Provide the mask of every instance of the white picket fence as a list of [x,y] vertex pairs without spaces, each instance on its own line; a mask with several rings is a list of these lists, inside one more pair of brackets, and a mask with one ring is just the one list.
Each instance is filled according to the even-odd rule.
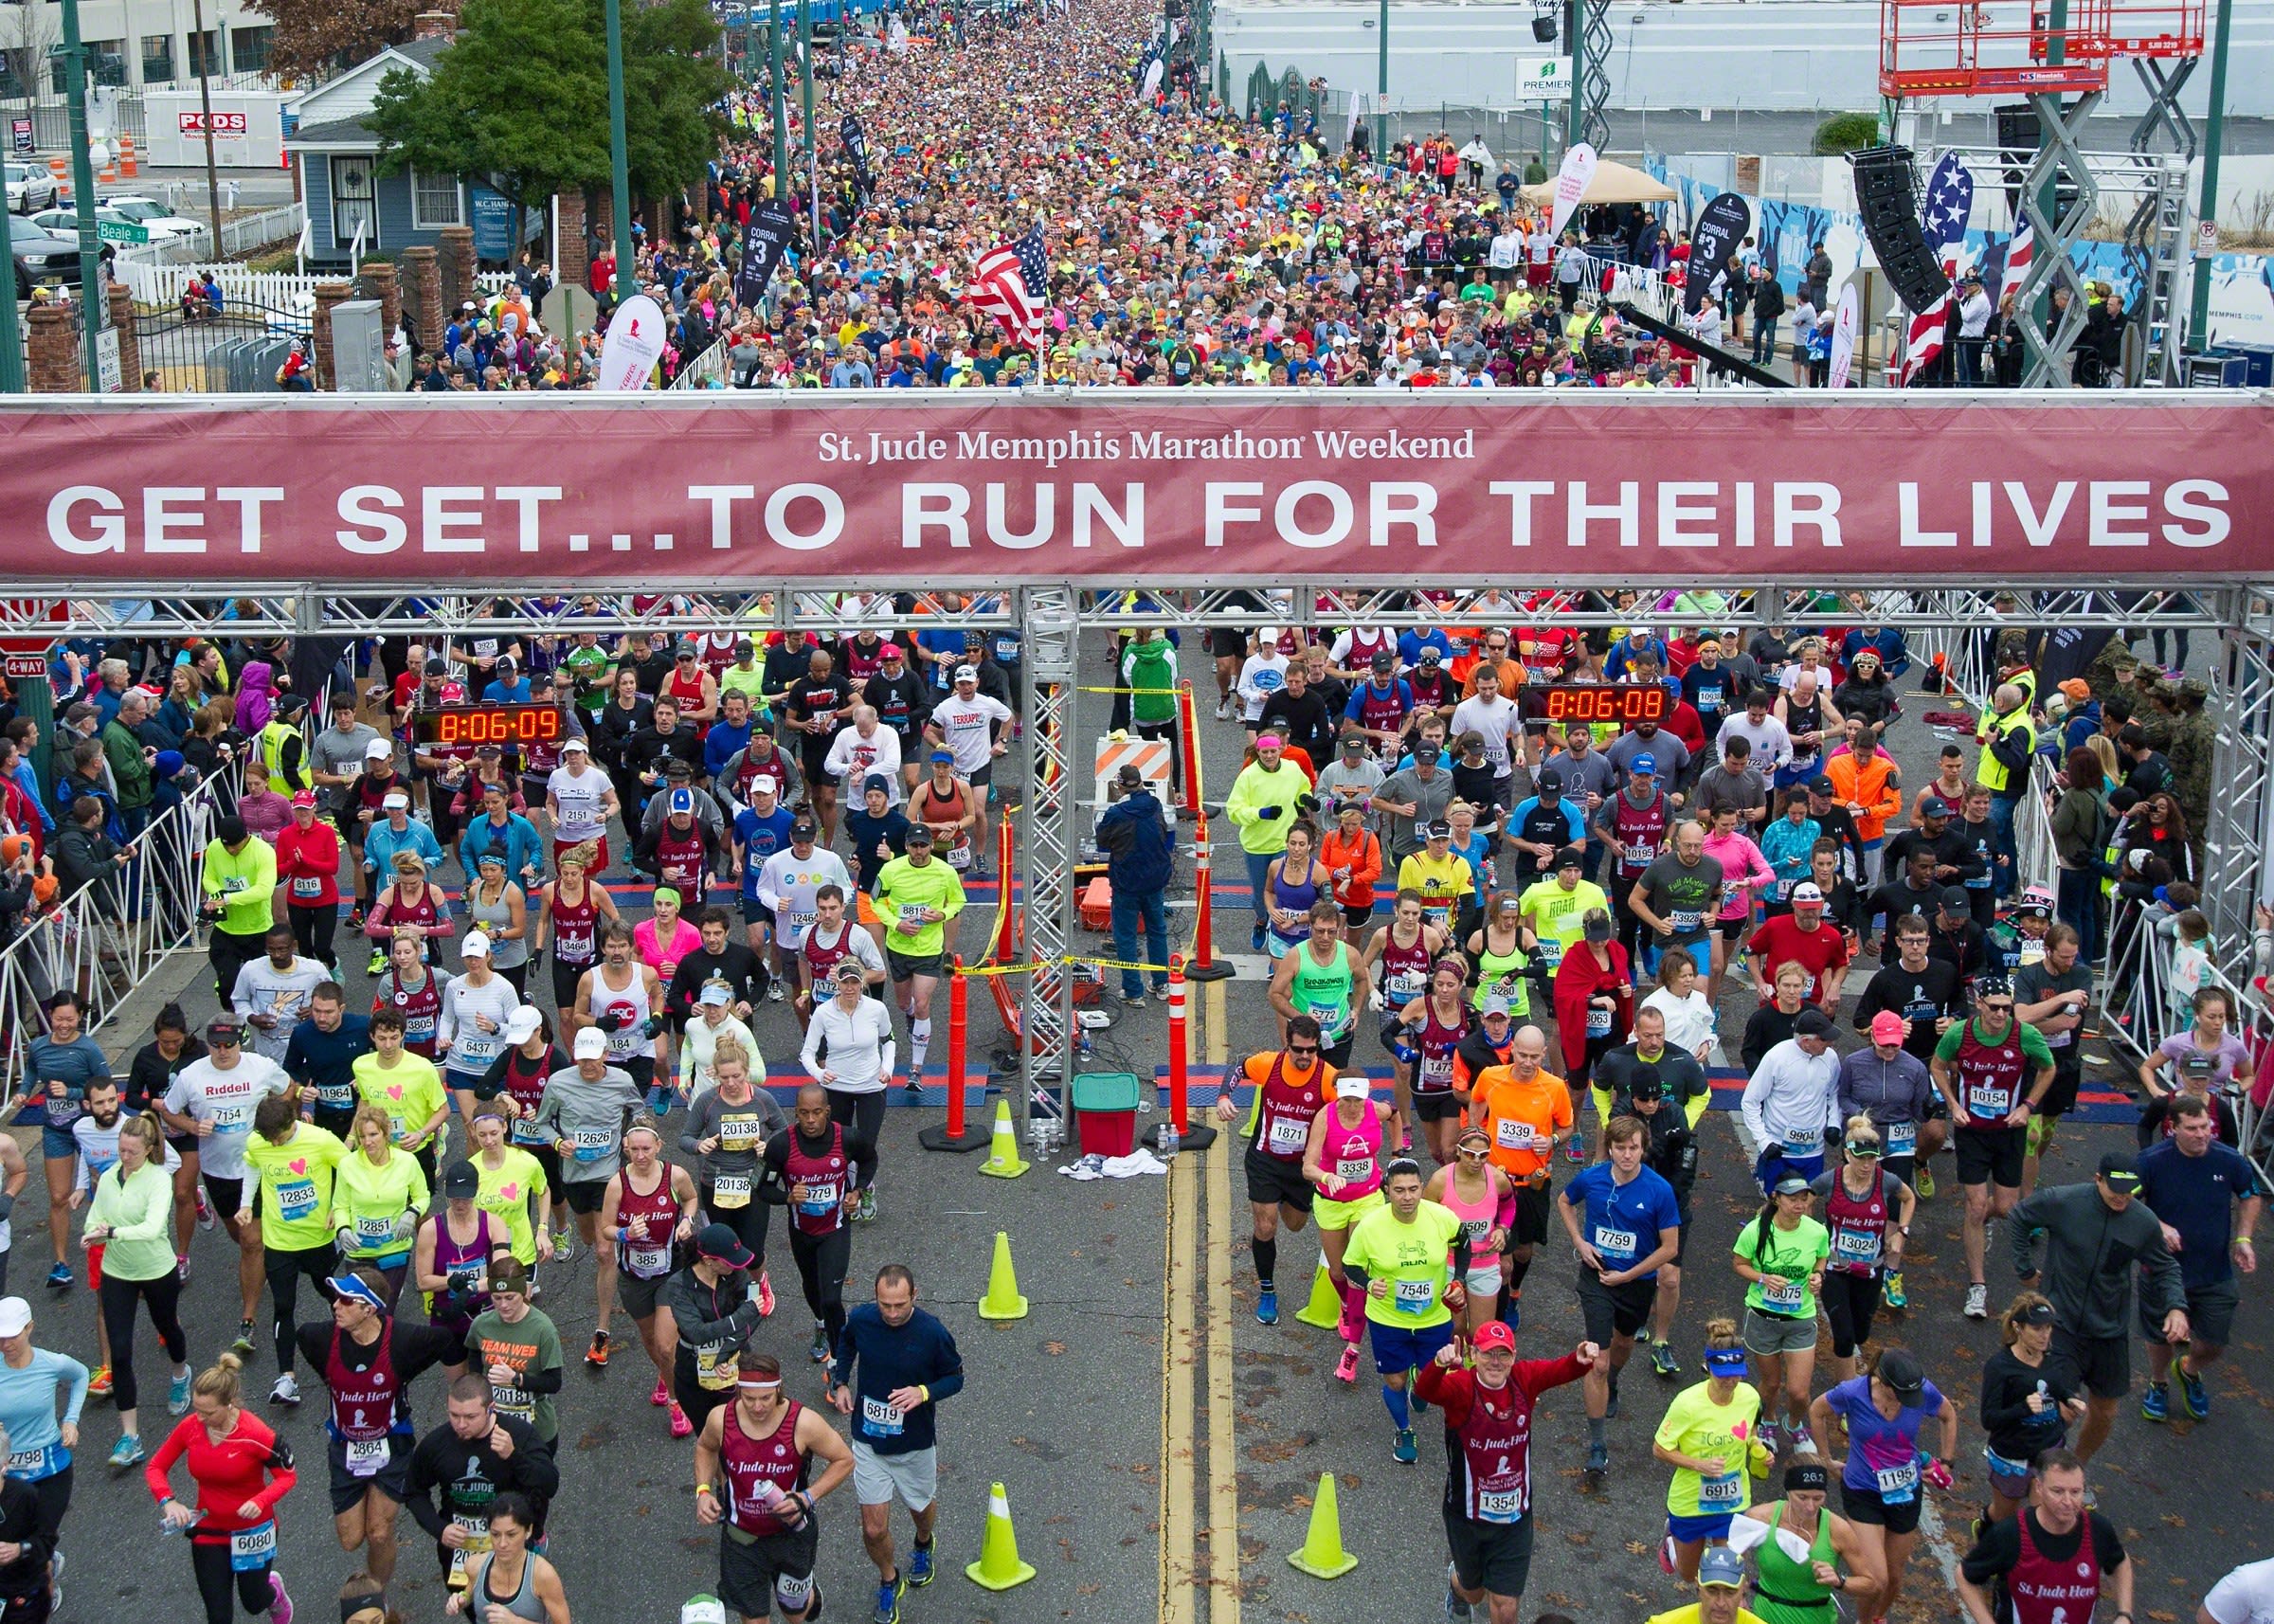
[[[154,264],[119,255],[116,262],[116,277],[129,287],[137,305],[171,307],[178,304],[186,288],[208,269],[213,270],[226,305],[248,305],[296,315],[312,314],[315,289],[319,282],[352,279],[284,272],[255,272],[238,264],[198,265]],[[477,291],[484,295],[500,292],[513,285],[510,274],[482,272],[476,277]]]

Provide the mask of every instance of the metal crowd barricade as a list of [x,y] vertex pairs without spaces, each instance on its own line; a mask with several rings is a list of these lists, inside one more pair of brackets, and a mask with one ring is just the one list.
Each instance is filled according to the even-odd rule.
[[134,841],[137,857],[114,876],[88,884],[51,909],[30,917],[22,933],[0,953],[0,1074],[10,1096],[24,1088],[28,1043],[45,1031],[45,1001],[67,988],[87,1001],[86,1030],[98,1030],[172,953],[203,946],[199,910],[203,862],[214,821],[236,798],[235,766],[205,781],[187,800],[152,822]]

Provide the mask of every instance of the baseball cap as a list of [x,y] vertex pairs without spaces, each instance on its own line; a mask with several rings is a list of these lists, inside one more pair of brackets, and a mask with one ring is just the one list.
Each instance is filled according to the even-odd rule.
[[1830,1017],[1820,1008],[1810,1004],[1799,1012],[1795,1020],[1793,1029],[1795,1037],[1830,1038],[1834,1030],[1834,1024]]
[[587,1027],[579,1031],[573,1040],[572,1050],[573,1057],[578,1059],[602,1057],[605,1055],[607,1045],[605,1034],[596,1027]]
[[713,982],[704,986],[696,1001],[698,1004],[713,1006],[724,1006],[730,1003],[732,990],[723,983]]
[[692,791],[688,789],[677,789],[670,792],[667,810],[671,814],[680,814],[691,815],[695,808]]
[[1784,1196],[1807,1193],[1810,1188],[1810,1181],[1796,1172],[1788,1172],[1778,1179],[1772,1188],[1772,1195]]
[[692,661],[697,658],[697,652],[692,647],[683,645],[677,652],[675,659],[684,661]]
[[1812,881],[1802,881],[1796,885],[1791,895],[1791,901],[1796,908],[1802,905],[1820,906],[1826,902],[1821,889]]
[[748,1269],[755,1259],[732,1228],[723,1223],[714,1222],[704,1227],[697,1235],[695,1244],[698,1256],[707,1260],[725,1263],[736,1269]]
[[1835,787],[1833,781],[1827,775],[1819,774],[1810,782],[1809,788],[1814,793],[1829,796],[1834,793]]
[[517,1046],[528,1041],[540,1028],[542,1019],[534,1005],[521,1004],[514,1010],[505,1022],[502,1036],[509,1046]]
[[975,666],[968,664],[960,664],[954,669],[953,679],[957,681],[969,680],[977,681],[978,671]]
[[1654,775],[1657,768],[1653,753],[1646,751],[1637,753],[1631,762],[1629,767],[1630,773],[1648,774]]
[[367,760],[388,759],[393,754],[391,743],[388,739],[375,738],[367,745],[365,754]]
[[1873,1374],[1905,1401],[1915,1399],[1922,1395],[1925,1379],[1923,1370],[1916,1357],[1905,1348],[1888,1347],[1883,1351]]
[[911,845],[931,846],[934,842],[934,836],[929,825],[921,822],[916,822],[910,825],[903,837],[904,843]]
[[460,1160],[453,1163],[444,1170],[442,1181],[442,1191],[446,1199],[465,1200],[474,1198],[478,1192],[479,1182],[478,1170],[470,1160]]
[[429,658],[424,663],[423,670],[424,676],[431,677],[444,677],[448,674],[449,668],[447,661],[441,658]]
[[1883,1010],[1873,1016],[1869,1027],[1869,1036],[1873,1042],[1886,1044],[1900,1043],[1906,1038],[1908,1028],[1906,1020],[1892,1010]]
[[1495,995],[1487,998],[1482,1007],[1481,1014],[1487,1017],[1496,1016],[1507,1018],[1512,1017],[1512,1009],[1509,1001],[1504,997]]
[[1117,781],[1122,786],[1131,788],[1142,786],[1145,781],[1142,769],[1134,762],[1125,762],[1117,770]]
[[2127,1192],[2135,1191],[2141,1185],[2135,1160],[2131,1153],[2120,1149],[2105,1152],[2100,1160],[2096,1175],[2112,1187]]
[[0,1300],[0,1337],[13,1337],[22,1335],[29,1326],[32,1317],[30,1308],[27,1300],[19,1296],[9,1296]]
[[890,641],[884,643],[878,653],[878,658],[882,662],[903,659],[903,652],[897,644]]
[[1563,775],[1556,769],[1549,768],[1541,772],[1536,782],[1536,788],[1543,793],[1553,791],[1561,793],[1564,786]]
[[792,821],[791,833],[792,839],[810,839],[818,833],[818,825],[810,819],[801,815]]
[[1379,673],[1386,673],[1395,669],[1396,656],[1387,649],[1376,651],[1371,658],[1370,664],[1372,669]]
[[1363,754],[1366,747],[1366,742],[1363,736],[1356,732],[1351,732],[1344,735],[1341,741],[1341,750],[1346,754]]
[[1504,1321],[1492,1320],[1485,1323],[1471,1335],[1471,1346],[1480,1351],[1490,1349],[1512,1351],[1515,1345],[1513,1333]]
[[1450,839],[1452,831],[1449,822],[1441,820],[1431,821],[1425,828],[1425,838],[1432,839]]
[[1362,1072],[1354,1070],[1339,1074],[1336,1082],[1336,1092],[1338,1099],[1365,1099],[1370,1092],[1370,1079]]
[[1412,753],[1415,763],[1422,765],[1433,765],[1439,759],[1441,753],[1438,746],[1433,742],[1424,741],[1415,745]]
[[1554,865],[1559,870],[1568,867],[1585,868],[1585,852],[1582,846],[1574,845],[1560,849],[1554,859]]
[[1965,890],[1956,886],[1946,886],[1942,890],[1939,898],[1940,907],[1944,911],[1956,914],[1965,914],[1971,912],[1971,901]]
[[1701,1588],[1711,1587],[1741,1589],[1744,1583],[1745,1572],[1742,1559],[1727,1547],[1709,1547],[1701,1557],[1698,1572],[1698,1582]]
[[1922,816],[1948,819],[1956,810],[1948,801],[1938,795],[1928,797],[1922,803]]
[[235,1042],[241,1040],[243,1028],[238,1019],[234,1015],[226,1014],[217,1016],[208,1022],[205,1035],[208,1041],[222,1040]]
[[295,809],[304,808],[313,809],[318,804],[313,789],[302,789],[295,792],[291,799],[291,804]]
[[460,947],[461,957],[470,958],[478,956],[487,957],[492,950],[492,944],[487,934],[478,930],[468,932]]

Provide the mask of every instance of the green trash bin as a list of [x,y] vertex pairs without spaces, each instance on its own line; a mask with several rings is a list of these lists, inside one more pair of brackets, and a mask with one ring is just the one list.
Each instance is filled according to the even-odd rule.
[[1125,1073],[1077,1074],[1073,1080],[1073,1106],[1076,1120],[1077,1144],[1081,1155],[1128,1156],[1134,1150],[1137,1109],[1143,1097],[1143,1086],[1136,1074]]

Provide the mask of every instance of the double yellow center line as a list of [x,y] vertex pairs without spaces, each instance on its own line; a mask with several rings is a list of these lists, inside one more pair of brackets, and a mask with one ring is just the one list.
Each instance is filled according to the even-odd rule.
[[[1170,1169],[1165,1231],[1159,1619],[1164,1624],[1240,1624],[1239,1551],[1231,1267],[1234,1205],[1229,1168],[1235,1138],[1227,1131],[1205,1152],[1179,1155]],[[1196,1489],[1201,1449],[1206,1449],[1207,1523],[1200,1524],[1200,1501]],[[1211,1058],[1220,1064],[1221,1020],[1209,1020]],[[1222,984],[1209,983],[1211,1016],[1221,1017]],[[1202,1359],[1207,1372],[1204,1407],[1195,1403]],[[1200,1257],[1204,1243],[1206,1259],[1204,1309]]]

